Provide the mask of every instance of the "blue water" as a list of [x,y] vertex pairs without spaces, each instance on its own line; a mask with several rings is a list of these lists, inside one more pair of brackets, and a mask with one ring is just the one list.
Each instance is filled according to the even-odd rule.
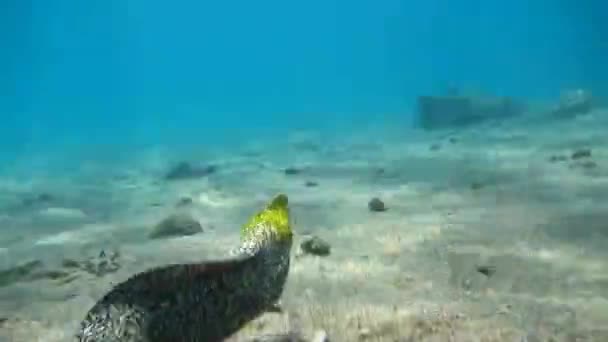
[[497,94],[536,99],[554,97],[563,87],[590,87],[603,92],[608,74],[604,58],[608,50],[603,36],[608,32],[601,15],[607,6],[600,1],[587,1],[584,5],[566,1],[423,1],[413,2],[390,0],[381,2],[312,0],[305,2],[264,1],[196,2],[105,1],[92,4],[72,1],[5,1],[2,5],[2,30],[3,52],[0,59],[3,126],[0,138],[6,154],[28,145],[44,150],[50,141],[59,146],[85,143],[102,144],[149,144],[160,140],[170,143],[226,143],[236,140],[252,126],[265,132],[295,127],[335,129],[346,121],[368,122],[387,114],[408,119],[416,95],[441,91],[449,85],[460,85]]

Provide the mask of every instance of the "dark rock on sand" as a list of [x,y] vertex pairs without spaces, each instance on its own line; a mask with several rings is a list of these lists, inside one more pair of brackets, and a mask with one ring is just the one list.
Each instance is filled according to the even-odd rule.
[[300,245],[301,251],[305,254],[320,256],[328,256],[331,252],[331,245],[327,242],[316,236],[312,236],[307,238],[302,241]]
[[553,163],[558,162],[563,162],[568,160],[569,159],[565,156],[561,155],[552,155],[551,157],[550,155],[549,161]]
[[480,265],[476,266],[476,271],[488,277],[490,277],[496,273],[496,267],[491,265]]
[[301,169],[293,167],[289,167],[285,169],[284,172],[287,175],[296,175],[301,173],[302,171]]
[[523,112],[523,106],[519,103],[510,98],[490,96],[468,96],[459,94],[454,96],[420,96],[418,99],[418,123],[425,129],[438,129],[452,127],[460,127],[468,125],[480,123],[486,120],[500,120],[518,115]]
[[218,168],[214,165],[200,166],[194,166],[187,162],[180,162],[175,166],[163,177],[167,180],[171,180],[192,179],[204,177],[212,174],[216,172]]
[[566,118],[589,113],[593,108],[593,97],[589,91],[582,89],[575,89],[573,90],[568,90],[561,93],[559,103],[552,112],[554,116]]
[[476,190],[480,190],[486,186],[483,183],[479,182],[472,182],[470,186],[471,190],[476,191]]
[[150,239],[164,238],[176,236],[180,236],[191,235],[203,232],[202,225],[192,217],[189,214],[182,213],[178,214],[174,214],[164,219],[155,226],[149,236]]
[[383,201],[376,197],[373,197],[368,203],[368,207],[370,211],[375,212],[382,212],[387,210],[387,209]]
[[591,151],[591,149],[587,148],[582,148],[574,151],[571,155],[571,159],[575,160],[585,158],[590,158],[592,154]]
[[306,187],[317,187],[318,185],[318,183],[314,181],[306,181],[305,184]]

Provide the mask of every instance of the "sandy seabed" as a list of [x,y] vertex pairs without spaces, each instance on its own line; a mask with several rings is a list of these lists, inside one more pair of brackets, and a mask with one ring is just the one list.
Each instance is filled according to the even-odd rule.
[[[150,148],[126,163],[111,165],[93,161],[83,162],[78,171],[62,174],[38,172],[36,177],[7,172],[0,177],[0,267],[0,341],[70,341],[85,312],[116,282],[154,265],[222,257],[238,243],[238,226],[278,191],[289,195],[296,236],[289,279],[282,300],[282,312],[269,312],[249,324],[230,341],[314,341],[324,334],[332,341],[608,341],[608,126],[608,110],[597,110],[588,115],[568,120],[521,119],[447,131],[428,132],[375,126],[347,137],[331,139],[314,132],[297,132],[269,141],[256,141],[229,151],[181,153],[164,148]],[[147,236],[156,223],[173,213],[188,213],[203,225],[203,234],[153,240]],[[179,160],[217,165],[216,172],[195,179],[166,181],[162,174]],[[299,250],[299,243],[313,235],[331,244],[330,256],[307,255]],[[367,204],[373,196],[383,200],[387,211],[371,212]],[[479,266],[490,266],[494,272],[489,276],[478,272]]]

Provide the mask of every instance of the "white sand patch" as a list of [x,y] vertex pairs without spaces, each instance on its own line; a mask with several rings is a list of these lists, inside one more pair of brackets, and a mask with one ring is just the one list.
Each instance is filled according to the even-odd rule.
[[197,202],[202,205],[214,208],[227,208],[236,206],[240,204],[239,198],[233,197],[228,197],[219,192],[215,191],[206,191],[199,194],[197,198]]
[[63,219],[72,220],[82,220],[87,218],[87,216],[82,210],[74,208],[51,207],[41,210],[39,213],[43,216],[51,218]]
[[110,236],[113,230],[117,229],[117,227],[111,224],[88,224],[79,229],[61,232],[59,233],[44,237],[34,242],[34,245],[61,245],[73,243],[80,244],[89,243],[99,241],[101,237]]

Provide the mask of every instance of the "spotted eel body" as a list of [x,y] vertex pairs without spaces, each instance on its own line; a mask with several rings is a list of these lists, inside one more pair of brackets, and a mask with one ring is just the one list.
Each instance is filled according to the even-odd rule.
[[211,342],[221,341],[238,331],[242,326],[276,304],[281,295],[288,274],[292,239],[287,196],[281,194],[275,197],[265,209],[254,215],[241,231],[241,245],[234,251],[235,257],[227,260],[184,264],[175,264],[151,269],[136,275],[114,287],[90,309],[80,326],[76,341],[115,342]]

